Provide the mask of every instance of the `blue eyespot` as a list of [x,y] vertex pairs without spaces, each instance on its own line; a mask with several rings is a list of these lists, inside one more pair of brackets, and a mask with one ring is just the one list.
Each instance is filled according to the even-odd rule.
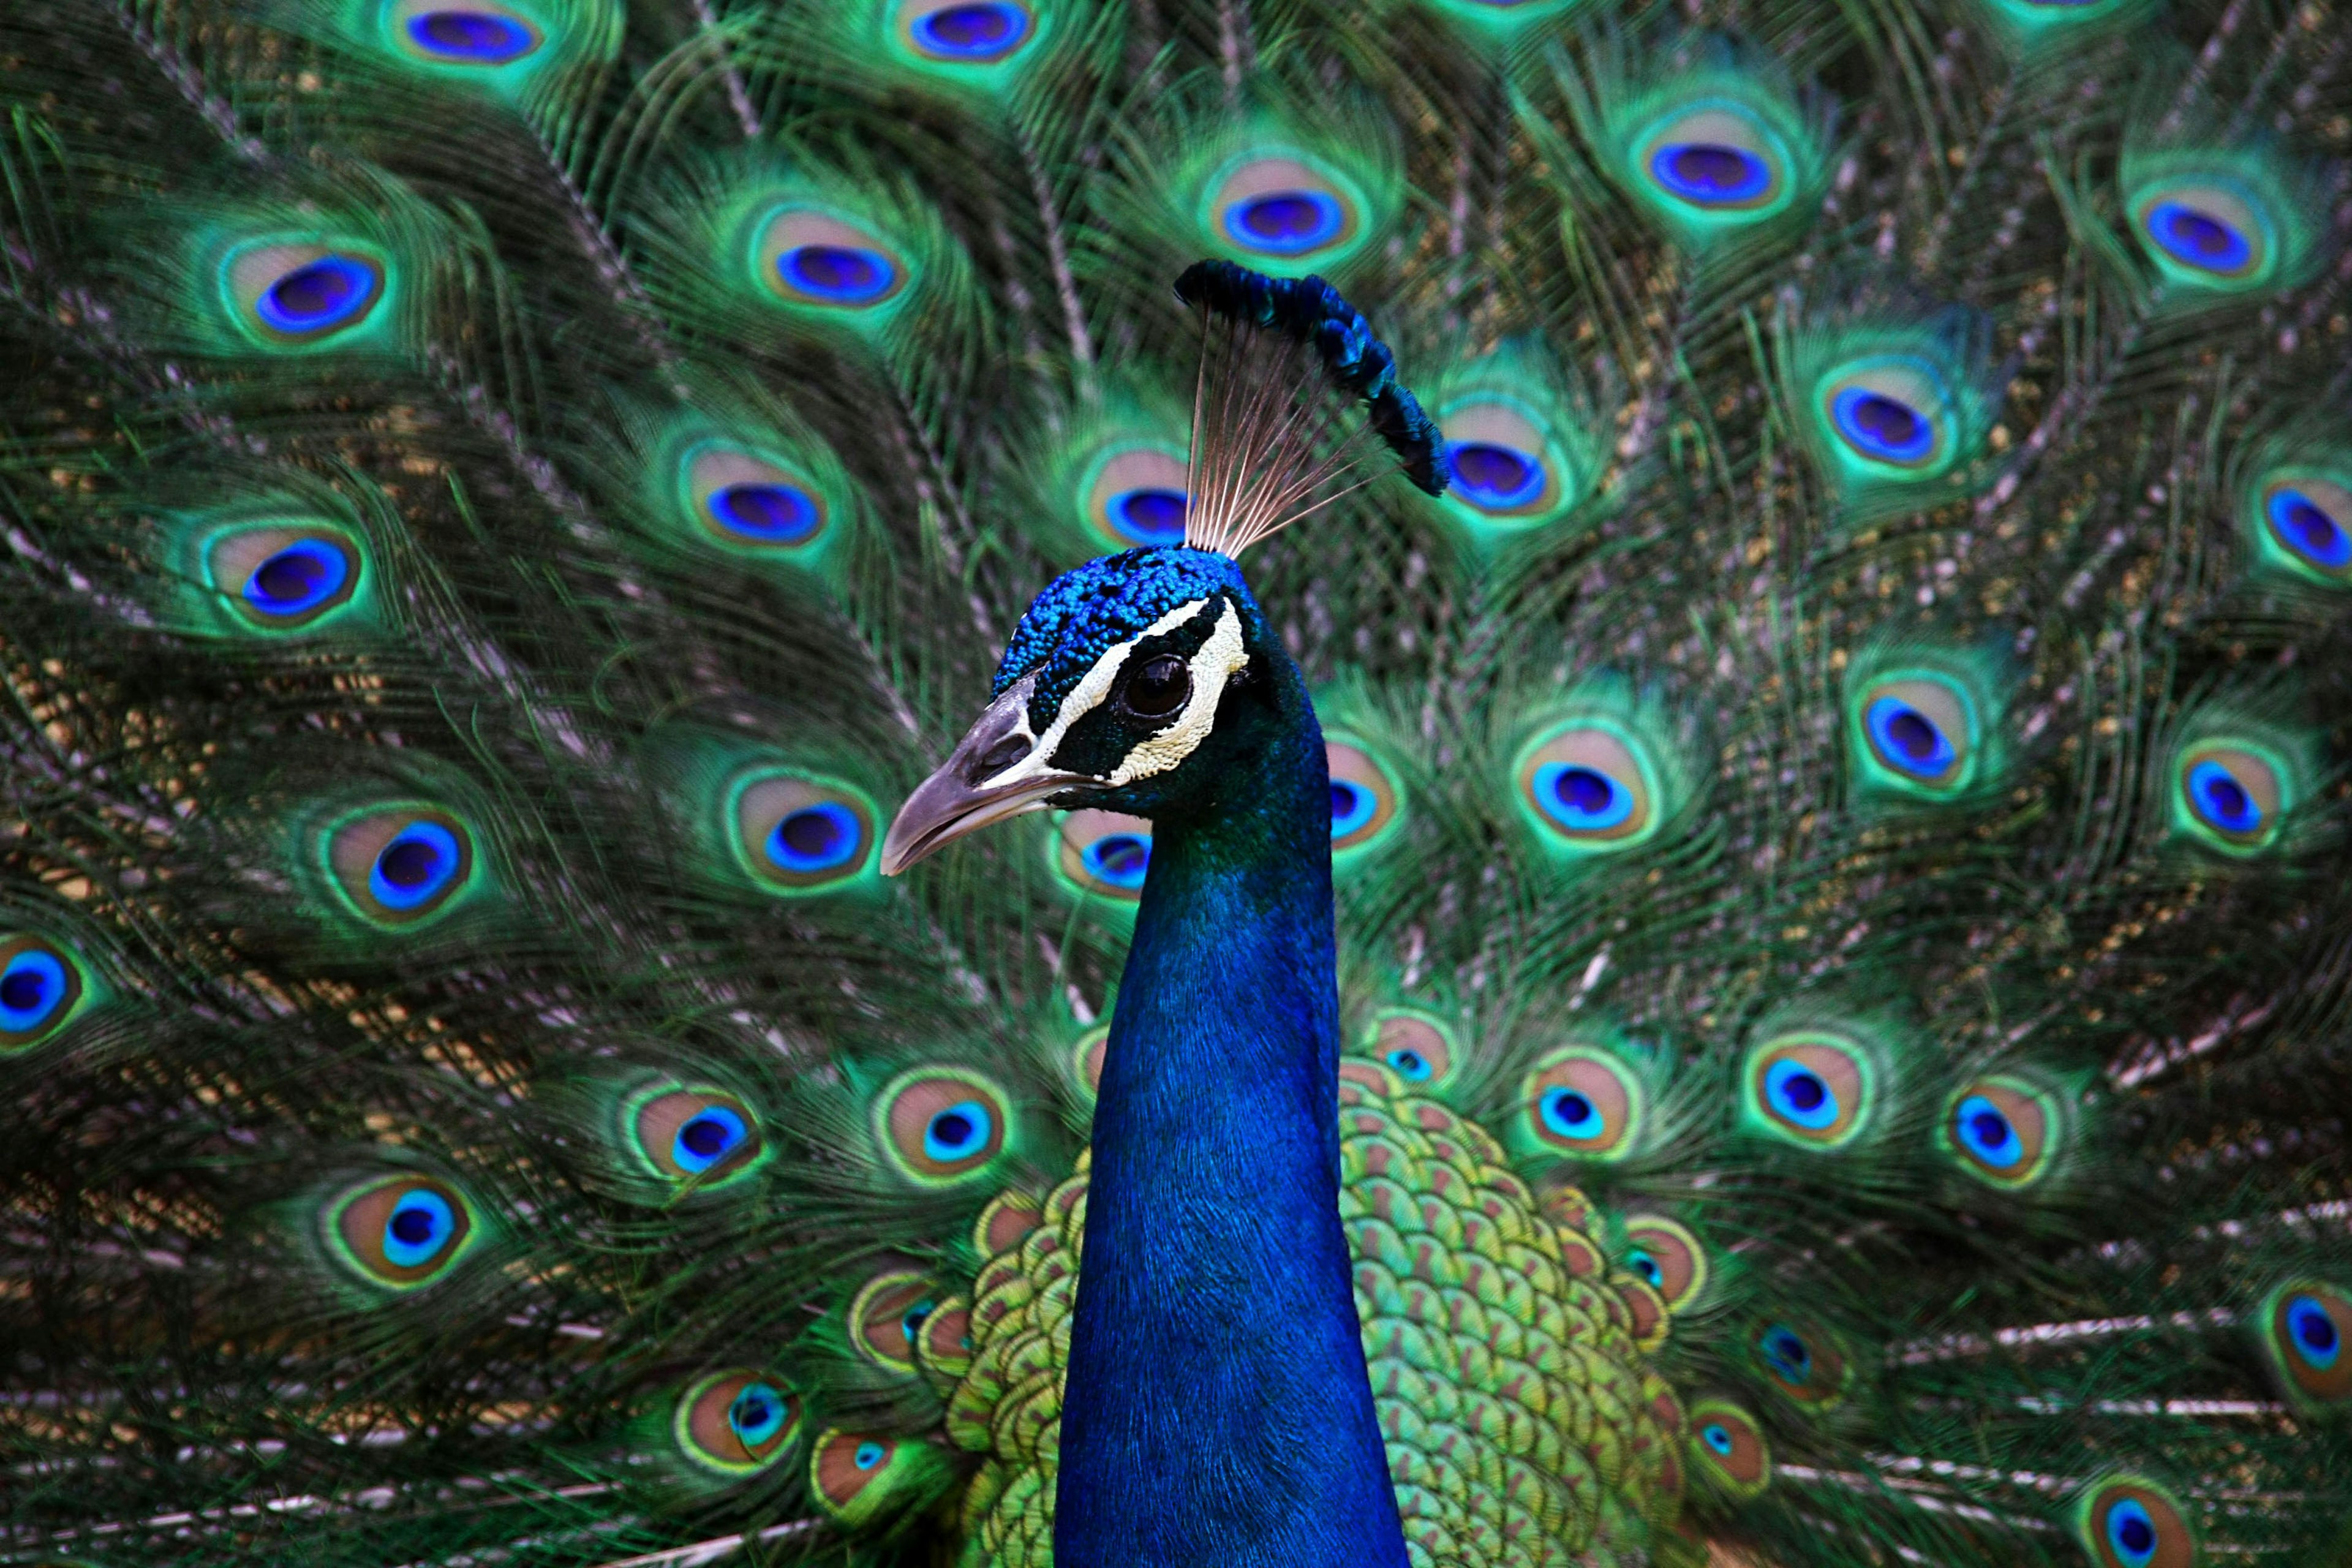
[[822,513],[814,497],[792,486],[770,483],[747,483],[729,486],[713,492],[707,502],[712,518],[725,530],[767,543],[798,543],[814,534],[822,523]]
[[688,1173],[698,1173],[716,1165],[742,1144],[751,1132],[743,1117],[726,1106],[713,1104],[681,1124],[672,1142],[671,1160]]
[[302,616],[336,597],[349,579],[352,566],[344,552],[323,540],[300,539],[264,559],[255,569],[243,586],[243,597],[258,613],[274,618]]
[[833,303],[860,305],[876,301],[890,292],[897,280],[897,269],[890,258],[878,250],[813,243],[784,251],[776,263],[785,284],[803,295]]
[[48,1025],[68,1002],[73,989],[73,979],[58,955],[42,948],[26,947],[12,954],[0,973],[0,1034],[28,1035]]
[[2270,494],[2265,510],[2274,535],[2291,551],[2322,570],[2336,572],[2352,564],[2352,531],[2347,531],[2345,521],[2332,516],[2317,500],[2304,491],[2284,486]]
[[540,42],[532,30],[516,19],[493,13],[459,10],[437,10],[412,16],[405,25],[410,40],[422,52],[441,59],[468,64],[503,65],[531,52]]
[[1957,1139],[1971,1155],[1987,1165],[2002,1170],[2013,1169],[2026,1158],[2024,1144],[2009,1118],[1984,1095],[1970,1095],[1962,1100],[1956,1110],[1954,1127]]
[[864,829],[855,811],[835,802],[819,802],[791,812],[779,819],[768,837],[766,850],[769,858],[780,869],[795,874],[810,874],[838,868],[856,858],[863,847]]
[[1650,159],[1651,176],[1669,193],[1700,206],[1729,205],[1749,203],[1765,195],[1774,182],[1771,166],[1765,159],[1749,151],[1721,143],[1701,142],[1671,142],[1658,147]]
[[1535,800],[1545,814],[1565,829],[1580,832],[1602,832],[1623,824],[1633,814],[1636,804],[1633,793],[1601,770],[1577,763],[1552,762],[1538,766],[1533,779]]
[[781,1392],[768,1384],[754,1382],[743,1387],[730,1405],[727,1415],[728,1425],[747,1450],[774,1438],[785,1424],[790,1408]]
[[1326,247],[1342,235],[1348,221],[1348,213],[1337,197],[1324,191],[1298,189],[1266,192],[1237,202],[1225,210],[1223,222],[1230,238],[1252,249],[1276,255],[1296,255]]
[[2188,773],[2187,787],[2192,806],[2203,820],[2221,832],[2235,835],[2250,835],[2262,829],[2264,814],[2250,791],[2221,763],[2208,759],[2194,763]]
[[1719,1424],[1709,1424],[1701,1429],[1700,1436],[1703,1442],[1718,1456],[1728,1458],[1733,1455],[1735,1445],[1730,1432]]
[[1429,1059],[1419,1051],[1408,1047],[1400,1047],[1386,1053],[1383,1059],[1388,1066],[1408,1080],[1415,1082],[1427,1081],[1433,1074],[1434,1069]]
[[1589,1097],[1574,1089],[1557,1086],[1548,1089],[1539,1099],[1537,1110],[1545,1127],[1559,1136],[1588,1142],[1602,1136],[1606,1130],[1603,1117]]
[[1664,1281],[1664,1269],[1655,1258],[1645,1250],[1636,1247],[1629,1253],[1627,1262],[1632,1271],[1654,1288],[1663,1289]]
[[1773,1111],[1798,1126],[1812,1130],[1827,1129],[1838,1120],[1840,1110],[1835,1094],[1822,1078],[1800,1061],[1785,1058],[1773,1062],[1766,1072],[1765,1091]]
[[915,1342],[922,1326],[936,1309],[936,1302],[928,1297],[918,1300],[905,1311],[901,1320],[902,1333],[908,1343]]
[[1372,791],[1354,783],[1335,778],[1329,784],[1332,816],[1331,836],[1335,840],[1342,838],[1364,826],[1378,811],[1380,804]]
[[1108,834],[1086,845],[1080,856],[1088,872],[1101,882],[1125,890],[1142,888],[1148,868],[1150,847],[1148,839],[1129,834]]
[[2158,1543],[2158,1531],[2147,1510],[2137,1500],[2126,1499],[2114,1504],[2108,1510],[2105,1528],[2108,1540],[2122,1561],[2131,1568],[2142,1568],[2152,1560]]
[[329,254],[280,276],[259,294],[253,306],[263,323],[274,331],[293,334],[314,333],[352,322],[369,310],[381,289],[381,273],[371,264],[354,257]]
[[2313,1369],[2324,1372],[2335,1367],[2343,1352],[2342,1337],[2331,1314],[2321,1301],[2310,1295],[2298,1295],[2289,1301],[2285,1313],[2289,1342],[2296,1356]]
[[869,1439],[861,1443],[854,1452],[853,1462],[856,1468],[862,1471],[869,1471],[879,1466],[887,1456],[886,1447],[881,1444]]
[[1458,494],[1472,505],[1486,510],[1500,510],[1524,506],[1543,493],[1547,478],[1542,463],[1533,455],[1494,442],[1467,441],[1449,443],[1447,450]]
[[1870,702],[1864,716],[1876,752],[1890,765],[1918,777],[1935,779],[1949,772],[1957,760],[1956,749],[1941,729],[1915,707],[1893,696],[1882,696]]
[[2235,274],[2243,271],[2253,258],[2252,238],[2225,220],[2179,201],[2159,201],[2147,210],[2145,221],[2147,234],[2168,256],[2188,267],[2212,273]]
[[1832,401],[1832,416],[1840,436],[1864,456],[1893,463],[1916,463],[1927,457],[1935,447],[1934,419],[1900,399],[1864,386],[1849,386],[1839,391]]
[[448,828],[427,819],[410,823],[386,843],[375,858],[369,873],[369,891],[375,900],[389,911],[403,912],[416,909],[444,891],[463,868],[463,854],[456,835]]
[[1782,1380],[1792,1384],[1804,1384],[1811,1375],[1813,1361],[1810,1348],[1800,1335],[1785,1326],[1776,1324],[1768,1330],[1760,1341],[1759,1349],[1769,1368]]
[[448,1244],[457,1231],[457,1215],[448,1201],[430,1188],[414,1187],[399,1199],[385,1222],[383,1245],[384,1258],[396,1268],[410,1268],[428,1262]]
[[983,62],[995,60],[1013,51],[1028,37],[1032,19],[1022,6],[999,0],[995,3],[971,3],[952,5],[915,18],[910,28],[917,47],[940,58]]
[[1188,497],[1182,490],[1153,488],[1121,490],[1108,498],[1106,510],[1111,525],[1121,536],[1139,545],[1153,547],[1179,545],[1183,542],[1188,510]]
[[925,1156],[936,1162],[948,1163],[968,1159],[986,1149],[993,1134],[993,1121],[989,1109],[977,1099],[959,1101],[933,1114],[925,1125],[922,1142]]

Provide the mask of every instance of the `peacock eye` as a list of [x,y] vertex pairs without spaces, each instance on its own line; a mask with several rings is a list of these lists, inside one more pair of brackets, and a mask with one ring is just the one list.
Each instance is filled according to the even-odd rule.
[[755,1118],[744,1102],[724,1090],[658,1085],[632,1102],[634,1109],[625,1112],[639,1155],[660,1177],[680,1184],[691,1182],[705,1191],[744,1173],[761,1159],[764,1147]]
[[761,1373],[742,1369],[709,1374],[688,1384],[679,1398],[672,1433],[681,1451],[698,1466],[728,1477],[742,1477],[763,1469],[789,1447],[799,1430],[799,1400]]
[[1847,1386],[1846,1362],[1831,1338],[1817,1331],[1809,1333],[1785,1322],[1773,1322],[1761,1331],[1753,1342],[1755,1353],[1776,1390],[1795,1402],[1819,1411],[1839,1404]]
[[917,1371],[916,1343],[921,1329],[937,1306],[936,1292],[923,1275],[908,1270],[881,1273],[862,1287],[849,1307],[848,1315],[854,1343],[867,1358],[886,1371],[910,1375]]
[[28,934],[0,938],[0,1054],[23,1049],[38,1042],[68,1018],[85,991],[81,967],[68,952],[45,939]]
[[1698,1297],[1708,1282],[1709,1269],[1703,1246],[1686,1227],[1671,1219],[1654,1215],[1637,1216],[1628,1221],[1626,1232],[1630,1244],[1629,1266],[1657,1290],[1669,1311],[1679,1311]]
[[1546,842],[1565,849],[1590,853],[1628,846],[1644,839],[1657,826],[1656,790],[1644,761],[1622,734],[1597,724],[1580,723],[1564,727],[1523,753],[1514,771],[1520,795],[1548,834]]
[[1761,1129],[1799,1145],[1825,1149],[1839,1147],[1858,1136],[1872,1119],[1872,1076],[1867,1054],[1850,1042],[1822,1034],[1798,1034],[1769,1039],[1752,1053],[1744,1076],[1748,1115]]
[[877,1100],[877,1133],[886,1155],[908,1178],[928,1187],[952,1184],[987,1173],[1006,1147],[1009,1126],[1008,1102],[1003,1093],[979,1075],[925,1068],[900,1079]]
[[1692,1437],[1689,1453],[1696,1467],[1734,1497],[1742,1500],[1762,1494],[1770,1480],[1769,1449],[1757,1423],[1745,1410],[1720,1399],[1696,1401],[1688,1413]]
[[2262,1349],[2288,1399],[2300,1410],[2313,1415],[2330,1415],[2352,1404],[2352,1358],[2345,1355],[2347,1336],[2352,1336],[2352,1297],[2337,1286],[2318,1279],[2298,1279],[2273,1289],[2256,1321]]
[[2340,584],[2352,570],[2352,491],[2329,480],[2313,478],[2275,480],[2266,488],[2263,502],[2263,520],[2269,534],[2294,563],[2312,573]]
[[2248,193],[2200,179],[2166,184],[2140,194],[2133,207],[2138,229],[2160,265],[2179,278],[2226,286],[2253,282],[2265,272],[2272,249],[2263,212]]
[[1878,765],[1877,777],[1914,794],[1950,795],[1970,782],[1977,746],[1976,726],[1963,691],[1949,680],[1914,675],[1876,681],[1865,689],[1860,700],[1861,725],[1870,761]]
[[901,7],[899,24],[908,43],[925,58],[957,64],[991,64],[1003,59],[1019,50],[1035,28],[1029,9],[1010,0],[968,0],[960,4],[938,5],[935,0],[917,0]]
[[715,443],[697,447],[684,463],[685,486],[695,525],[713,542],[740,551],[770,552],[802,549],[815,541],[828,525],[827,506],[815,486],[792,470],[742,448]]
[[331,1206],[326,1231],[338,1257],[357,1274],[373,1283],[396,1289],[415,1289],[443,1276],[467,1250],[477,1229],[473,1211],[463,1195],[448,1184],[417,1175],[400,1175],[374,1180],[349,1192]]
[[1838,440],[1852,456],[1877,465],[1913,470],[1932,467],[1948,447],[1950,399],[1938,376],[1924,362],[1898,357],[1882,357],[1841,366],[1823,380],[1821,395],[1822,412]]
[[2284,799],[2279,770],[2266,759],[2241,747],[2209,745],[2190,750],[2179,766],[2179,789],[2192,826],[2217,847],[2242,851],[2259,848],[2274,836]]
[[1181,452],[1138,445],[1118,447],[1097,458],[1079,500],[1087,526],[1113,549],[1181,545],[1183,540],[1189,508],[1186,460]]
[[1418,1087],[1438,1088],[1450,1077],[1455,1051],[1447,1033],[1434,1020],[1414,1013],[1391,1012],[1379,1016],[1372,1049],[1374,1055],[1406,1082]]
[[2028,1185],[2043,1174],[2056,1151],[2061,1118],[2054,1099],[2023,1079],[1992,1076],[1966,1085],[1953,1099],[1944,1134],[1967,1172],[1991,1185],[2010,1189]]
[[544,40],[539,28],[527,16],[486,0],[454,5],[446,0],[404,0],[393,7],[390,21],[394,42],[405,52],[434,64],[460,67],[500,67],[520,60],[541,49]]
[[853,881],[867,869],[876,853],[877,837],[872,812],[864,801],[847,792],[789,774],[767,773],[740,784],[732,813],[739,859],[765,889],[790,895],[814,894]]
[[364,916],[385,925],[421,924],[444,910],[467,889],[475,859],[472,836],[458,819],[433,809],[395,807],[364,813],[334,830],[328,842],[328,860],[337,887]]
[[339,531],[313,527],[257,526],[235,529],[217,537],[206,550],[206,567],[214,584],[250,624],[273,630],[288,630],[312,625],[352,599],[361,583],[363,561],[356,545]]
[[1695,108],[1675,116],[1638,139],[1637,165],[1655,188],[1675,201],[1710,213],[1759,213],[1785,199],[1788,158],[1761,121],[1741,108],[1723,103]]
[[1118,702],[1129,713],[1146,718],[1162,718],[1180,710],[1191,693],[1191,674],[1186,660],[1169,654],[1151,658],[1122,680]]
[[1331,839],[1334,853],[1362,848],[1383,837],[1398,819],[1401,803],[1399,787],[1373,754],[1363,746],[1346,741],[1326,738],[1332,813]]
[[1641,1084],[1629,1070],[1599,1050],[1572,1046],[1543,1058],[1523,1081],[1522,1097],[1528,1133],[1535,1147],[1548,1152],[1596,1161],[1621,1160],[1635,1149],[1645,1104]]
[[385,292],[385,268],[381,262],[362,253],[315,244],[257,244],[236,254],[227,265],[227,290],[243,322],[271,342],[289,345],[317,342],[360,324],[376,309]]
[[1222,239],[1265,258],[1288,259],[1317,256],[1345,247],[1362,231],[1362,201],[1334,175],[1298,156],[1253,155],[1237,163],[1214,183],[1211,205]]
[[825,310],[866,310],[880,305],[899,295],[908,279],[908,268],[893,250],[877,236],[829,214],[797,205],[775,212],[761,226],[754,247],[759,282],[786,304]]
[[2076,1519],[2084,1542],[2101,1568],[2188,1568],[2197,1557],[2196,1544],[2177,1503],[2160,1487],[2136,1476],[2117,1476],[2098,1482],[2084,1496]]

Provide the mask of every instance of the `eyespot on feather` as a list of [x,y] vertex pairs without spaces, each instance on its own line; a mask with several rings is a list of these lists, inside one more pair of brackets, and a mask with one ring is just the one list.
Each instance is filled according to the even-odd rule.
[[1816,395],[1819,415],[1832,436],[1852,457],[1883,468],[1922,471],[1940,468],[1948,455],[1953,438],[1952,395],[1935,368],[1923,360],[1883,354],[1840,365],[1822,377]]
[[1875,1119],[1876,1069],[1868,1053],[1853,1042],[1822,1031],[1797,1031],[1771,1037],[1750,1050],[1742,1076],[1744,1110],[1751,1125],[1797,1146],[1826,1151],[1844,1146],[1867,1131]]
[[898,0],[892,23],[900,43],[922,58],[936,63],[962,66],[994,65],[1010,59],[1029,46],[1037,33],[1037,20],[1029,5],[1012,0],[963,0],[944,4],[940,0]]
[[1131,903],[1139,899],[1149,864],[1152,826],[1147,819],[1091,808],[1070,812],[1061,818],[1052,846],[1055,868],[1062,881],[1073,890]]
[[926,1276],[912,1270],[894,1270],[877,1275],[858,1290],[847,1311],[852,1345],[870,1363],[887,1372],[913,1375],[918,1370],[917,1338],[937,1305],[939,1293]]
[[1004,1151],[1010,1135],[1010,1103],[1003,1092],[982,1076],[957,1068],[917,1068],[895,1079],[876,1100],[875,1133],[883,1155],[908,1180],[930,1188],[959,1184],[986,1176]]
[[473,884],[477,867],[471,831],[456,816],[422,804],[375,806],[346,818],[331,829],[325,840],[326,870],[332,885],[353,911],[371,923],[384,929],[413,929],[428,924],[459,902]]
[[1232,161],[1209,182],[1204,226],[1221,241],[1253,256],[1288,261],[1328,258],[1352,248],[1364,225],[1364,201],[1349,182],[1303,153],[1256,151]]
[[1367,849],[1384,840],[1400,818],[1402,795],[1393,778],[1367,747],[1350,739],[1327,735],[1326,742],[1332,806],[1331,847],[1335,855]]
[[744,1368],[707,1374],[688,1384],[678,1399],[673,1422],[673,1437],[680,1453],[701,1468],[734,1480],[758,1473],[777,1461],[790,1447],[799,1433],[801,1415],[800,1399],[764,1373]]
[[2159,270],[2172,279],[2214,289],[2258,288],[2276,268],[2275,219],[2254,190],[2223,178],[2189,176],[2154,183],[2133,193],[2131,207],[2136,236]]
[[755,279],[771,297],[785,304],[815,310],[857,312],[885,305],[903,293],[912,275],[905,259],[879,237],[850,221],[808,206],[786,205],[770,214],[758,226],[751,257]]
[[1850,1382],[1851,1365],[1832,1336],[1811,1325],[1790,1320],[1774,1320],[1757,1329],[1748,1343],[1755,1362],[1774,1391],[1809,1411],[1822,1412],[1841,1403]]
[[1879,778],[1911,794],[1941,797],[1958,794],[1972,784],[1981,732],[1969,696],[1957,682],[1925,672],[1901,672],[1874,679],[1864,687],[1856,699],[1853,720],[1871,760],[1878,765]]
[[2294,804],[2286,789],[2286,771],[2276,760],[2253,745],[2213,740],[2185,747],[2175,765],[2176,824],[2209,847],[2231,855],[2252,855],[2269,847],[2277,838],[2282,814]]
[[322,344],[360,326],[381,308],[388,290],[385,261],[357,246],[290,241],[249,243],[232,253],[223,268],[222,285],[229,315],[248,333],[276,347],[303,347]]
[[355,1276],[372,1285],[394,1291],[407,1291],[427,1286],[446,1276],[473,1247],[480,1227],[469,1201],[452,1184],[417,1173],[402,1173],[374,1178],[348,1189],[323,1207],[323,1233],[331,1254]]
[[1560,505],[1567,479],[1548,458],[1548,437],[1529,416],[1496,395],[1471,397],[1445,410],[1441,417],[1454,483],[1448,492],[1489,518],[1502,522],[1547,516]]
[[2297,1279],[2282,1283],[2268,1292],[2253,1320],[2260,1346],[2281,1392],[2299,1413],[2307,1416],[2337,1416],[2352,1405],[2352,1354],[2347,1354],[2347,1340],[2352,1340],[2352,1293],[2335,1284],[2315,1279]]
[[1458,1054],[1450,1028],[1433,1016],[1412,1009],[1385,1009],[1375,1015],[1369,1043],[1369,1054],[1416,1091],[1443,1088],[1451,1080]]
[[622,1102],[621,1121],[626,1141],[645,1168],[658,1180],[707,1191],[732,1183],[764,1162],[768,1152],[754,1115],[740,1099],[721,1089],[662,1081],[638,1090]]
[[770,891],[789,896],[805,896],[833,890],[861,878],[877,864],[878,842],[874,808],[858,795],[817,780],[770,768],[749,770],[731,782],[727,806],[736,858],[755,882]]
[[1994,1187],[2013,1190],[2032,1185],[2047,1173],[2057,1153],[2064,1120],[2053,1095],[2023,1078],[1995,1074],[1974,1079],[1953,1093],[1938,1131],[1939,1142],[1967,1173]]
[[470,72],[487,72],[528,60],[541,52],[548,40],[541,24],[527,11],[493,0],[395,0],[383,10],[385,36],[395,51],[417,62]]
[[924,1482],[943,1468],[938,1455],[921,1441],[830,1429],[821,1434],[813,1445],[808,1476],[813,1497],[826,1513],[844,1525],[855,1527],[869,1524],[923,1490]]
[[1556,728],[1523,750],[1513,769],[1517,796],[1551,847],[1580,853],[1605,852],[1636,846],[1654,833],[1658,823],[1656,775],[1634,737],[1616,725],[1595,720],[1577,721]]
[[1654,121],[1633,140],[1633,159],[1638,177],[1670,202],[1713,216],[1761,217],[1784,208],[1790,197],[1789,153],[1777,133],[1748,108],[1729,100],[1710,100],[1685,106]]
[[66,947],[33,932],[0,935],[0,1057],[28,1050],[52,1037],[72,1018],[87,993],[87,974],[79,959]]
[[362,584],[366,561],[357,542],[339,530],[319,525],[256,523],[225,528],[204,545],[204,565],[211,587],[247,626],[277,633],[305,628],[325,619],[351,602]]
[[2339,587],[2352,583],[2352,491],[2335,480],[2319,475],[2286,473],[2269,476],[2262,486],[2255,526],[2275,557],[2282,559],[2304,577]]
[[1110,550],[1181,545],[1189,510],[1187,459],[1181,450],[1152,445],[1124,443],[1112,445],[1091,463],[1082,481],[1081,511],[1090,531]]
[[1517,1119],[1528,1147],[1565,1157],[1603,1163],[1623,1160],[1636,1150],[1646,1112],[1646,1089],[1639,1079],[1621,1062],[1596,1047],[1570,1046],[1545,1054],[1523,1079]]
[[1769,1487],[1771,1475],[1769,1447],[1754,1418],[1738,1406],[1719,1398],[1699,1399],[1688,1407],[1685,1454],[1693,1470],[1736,1500],[1748,1500],[1761,1495]]
[[2121,1474],[2102,1478],[2084,1489],[2074,1510],[2075,1532],[2099,1568],[2191,1568],[2200,1556],[2197,1542],[2177,1502],[2167,1490],[2143,1477]]
[[694,528],[706,539],[730,550],[762,553],[804,551],[820,540],[829,522],[826,500],[818,487],[804,475],[743,447],[707,441],[689,449],[680,464],[684,503]]
[[1625,1221],[1628,1268],[1657,1290],[1669,1311],[1679,1312],[1703,1296],[1712,1274],[1705,1247],[1690,1230],[1678,1222],[1661,1215],[1637,1215]]

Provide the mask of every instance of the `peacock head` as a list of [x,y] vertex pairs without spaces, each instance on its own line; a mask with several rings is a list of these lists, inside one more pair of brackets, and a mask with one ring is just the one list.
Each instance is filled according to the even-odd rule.
[[993,698],[944,764],[910,795],[886,835],[881,869],[893,876],[960,837],[1024,813],[1045,808],[1099,807],[1148,817],[1183,810],[1204,800],[1239,756],[1265,744],[1281,723],[1279,682],[1261,678],[1283,660],[1278,643],[1230,556],[1201,548],[1166,547],[1133,550],[1091,562],[1055,579],[1033,603],[1018,626],[993,681]]

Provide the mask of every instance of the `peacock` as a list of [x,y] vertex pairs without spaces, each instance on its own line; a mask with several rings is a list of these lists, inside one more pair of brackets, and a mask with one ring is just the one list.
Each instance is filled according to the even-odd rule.
[[0,16],[0,1563],[652,1568],[793,1563],[998,1568],[2326,1568],[2352,1561],[2352,23],[2312,0],[12,0]]

